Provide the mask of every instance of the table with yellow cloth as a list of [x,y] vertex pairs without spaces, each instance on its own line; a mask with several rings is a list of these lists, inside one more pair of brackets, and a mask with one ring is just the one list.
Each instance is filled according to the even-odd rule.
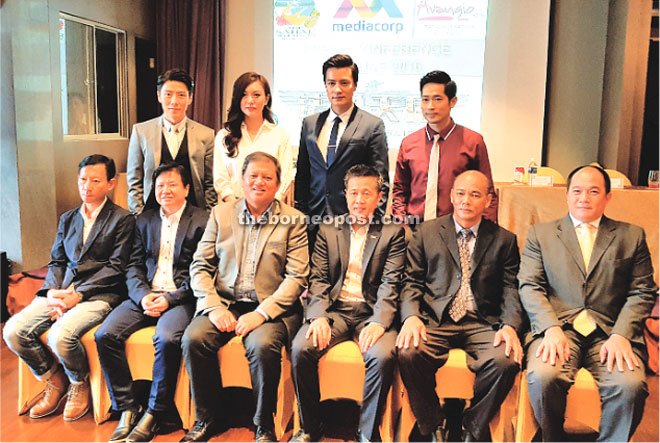
[[[499,225],[516,234],[521,253],[523,249],[529,227],[535,224],[551,221],[565,216],[568,211],[566,200],[566,188],[562,185],[549,187],[521,185],[514,185],[510,183],[495,183],[499,199],[498,219]],[[657,189],[651,189],[644,187],[633,187],[621,189],[612,189],[613,196],[605,211],[605,215],[612,219],[626,222],[641,226],[645,230],[654,270],[654,281],[658,282],[659,268],[658,264],[659,244],[658,227],[659,223],[659,193]]]

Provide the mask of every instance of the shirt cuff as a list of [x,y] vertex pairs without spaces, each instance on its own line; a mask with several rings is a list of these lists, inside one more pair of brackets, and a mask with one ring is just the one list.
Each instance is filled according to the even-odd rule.
[[254,310],[258,313],[264,317],[265,321],[269,321],[270,319],[270,318],[266,313],[264,310],[259,307],[258,307]]

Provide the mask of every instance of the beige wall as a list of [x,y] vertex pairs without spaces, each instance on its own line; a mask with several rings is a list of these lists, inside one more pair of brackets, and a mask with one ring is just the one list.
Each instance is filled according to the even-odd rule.
[[[2,58],[11,62],[2,64],[2,79],[7,78],[13,86],[13,98],[5,95],[12,90],[3,88],[3,115],[7,110],[4,105],[13,99],[15,111],[15,123],[7,129],[3,123],[2,146],[2,171],[9,169],[16,171],[15,175],[3,173],[0,186],[19,198],[11,213],[3,212],[2,232],[0,249],[7,251],[10,259],[17,263],[13,272],[45,265],[54,239],[59,215],[81,203],[76,186],[77,164],[85,155],[100,153],[113,157],[119,170],[125,170],[128,138],[64,141],[61,127],[60,74],[58,31],[59,12],[63,12],[119,28],[127,32],[127,49],[129,124],[135,123],[136,115],[135,96],[134,40],[136,36],[155,40],[154,0],[111,0],[86,2],[75,0],[7,0],[2,6],[2,22],[3,30]],[[9,27],[10,42],[3,41]]]

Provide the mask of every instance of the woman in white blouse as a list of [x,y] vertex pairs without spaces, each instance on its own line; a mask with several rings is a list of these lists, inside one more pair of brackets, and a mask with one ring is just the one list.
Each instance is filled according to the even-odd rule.
[[295,176],[295,153],[290,145],[288,132],[275,124],[271,109],[272,99],[268,82],[265,77],[254,72],[243,73],[234,83],[232,98],[227,120],[222,130],[218,132],[215,140],[214,163],[214,187],[220,200],[227,201],[243,197],[241,182],[241,171],[245,157],[254,151],[263,151],[278,159],[281,166],[281,183],[276,198],[290,204],[291,184]]

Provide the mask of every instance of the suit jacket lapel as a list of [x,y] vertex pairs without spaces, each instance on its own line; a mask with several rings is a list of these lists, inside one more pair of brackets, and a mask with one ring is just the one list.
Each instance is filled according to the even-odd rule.
[[365,273],[372,256],[375,250],[377,244],[381,235],[381,224],[372,224],[369,228],[365,242],[362,261],[361,272],[361,277],[363,282],[365,278]]
[[568,215],[561,219],[557,226],[557,235],[573,258],[583,275],[587,275],[585,270],[584,261],[573,223],[569,215]]
[[243,210],[244,206],[243,200],[238,200],[233,209],[231,219],[232,237],[234,242],[236,257],[236,262],[239,267],[242,262],[242,257],[244,246],[244,237],[247,224],[241,223],[245,221],[240,213]]
[[606,250],[615,238],[616,225],[604,215],[601,220],[595,241],[590,258],[587,274],[591,273],[599,261]]
[[458,249],[457,239],[454,224],[453,217],[450,217],[447,224],[443,223],[440,226],[440,235],[442,239],[449,251],[454,261],[456,266],[460,269],[460,257]]
[[152,134],[154,145],[153,143],[154,148],[153,152],[154,160],[154,168],[160,165],[161,159],[161,154],[163,135],[163,126],[162,119],[165,117],[161,116],[161,118],[157,120],[157,124],[153,127],[154,131]]
[[160,251],[161,234],[162,226],[162,220],[160,216],[160,212],[158,210],[151,220],[150,224],[151,236],[153,243],[152,248],[154,252],[154,257],[159,257]]
[[471,263],[470,276],[474,273],[488,248],[495,238],[493,226],[485,219],[483,219],[479,227],[478,234],[472,254]]
[[76,256],[74,259],[75,262],[82,255],[83,243],[83,236],[84,224],[82,216],[83,215],[79,212],[83,209],[79,208],[78,210],[78,214],[73,217],[71,234],[69,234],[69,238],[73,239],[76,243],[75,246]]
[[339,254],[340,261],[341,271],[340,277],[342,281],[345,277],[348,266],[350,259],[350,243],[351,235],[350,231],[351,227],[349,223],[342,223],[339,227],[336,238],[337,246]]
[[[79,258],[83,257],[95,240],[98,235],[101,231],[106,223],[110,215],[111,211],[112,202],[108,199],[94,222],[87,239],[83,244]],[[82,229],[81,231],[81,241],[82,239]],[[82,214],[81,217],[82,220]]]
[[359,125],[362,115],[358,113],[358,107],[354,105],[354,108],[349,119],[346,127],[343,133],[337,148],[335,160],[340,157],[344,150],[345,150],[349,140],[353,137]]

